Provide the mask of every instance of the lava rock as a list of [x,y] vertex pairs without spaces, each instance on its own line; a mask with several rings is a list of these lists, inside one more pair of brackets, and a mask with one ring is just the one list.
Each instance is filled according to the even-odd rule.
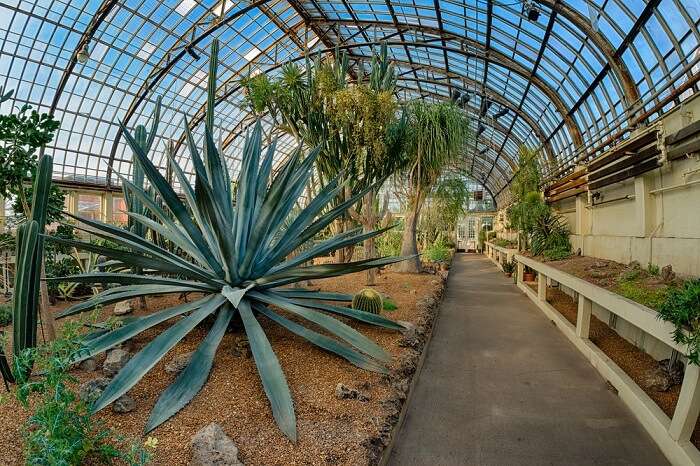
[[595,261],[591,266],[591,268],[599,269],[608,267],[609,263],[602,261]]
[[235,339],[233,344],[232,353],[234,357],[249,358],[251,355],[250,347],[248,339],[244,337],[240,337]]
[[115,375],[125,366],[128,361],[130,357],[130,353],[121,348],[117,348],[112,350],[108,353],[103,365],[103,372],[106,376],[111,377]]
[[130,300],[124,300],[126,301],[121,301],[115,304],[113,314],[117,316],[120,316],[132,313],[133,309],[132,304]]
[[673,364],[669,364],[669,359],[659,361],[658,366],[657,366],[647,371],[643,376],[643,382],[644,386],[651,390],[659,392],[665,392],[675,385],[681,384],[683,380],[684,368],[683,364],[679,361],[675,361]]
[[193,352],[189,352],[187,353],[179,354],[172,359],[166,364],[165,369],[166,373],[175,374],[179,373],[187,367],[190,362],[192,358]]
[[120,414],[132,412],[136,407],[136,403],[134,399],[127,394],[124,394],[113,403],[112,408],[113,412]]
[[238,448],[231,438],[227,436],[225,432],[219,424],[213,423],[202,429],[192,438],[191,442],[193,453],[189,466],[244,466],[238,457]]
[[609,271],[595,270],[590,270],[589,274],[591,278],[600,279],[610,278],[613,274]]
[[342,383],[338,383],[335,391],[337,399],[356,399],[363,402],[369,401],[370,398],[366,395],[355,389],[348,387]]
[[102,377],[100,378],[92,379],[80,385],[78,392],[79,398],[83,401],[87,403],[91,403],[98,399],[109,384],[110,380],[106,378]]
[[664,266],[661,270],[661,277],[664,283],[668,284],[674,281],[676,277],[676,273],[672,270],[672,265],[668,265]]
[[421,340],[415,327],[406,330],[401,338],[398,343],[400,347],[409,348],[417,348],[421,345]]
[[89,358],[79,363],[79,368],[84,371],[90,372],[94,372],[97,368],[97,363],[95,359],[93,358]]
[[634,260],[628,264],[628,268],[635,270],[641,270],[641,265],[638,261]]

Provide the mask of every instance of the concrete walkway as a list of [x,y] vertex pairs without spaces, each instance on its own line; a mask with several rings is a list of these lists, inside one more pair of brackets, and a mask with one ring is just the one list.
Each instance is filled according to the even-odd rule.
[[410,402],[406,419],[397,439],[389,464],[397,466],[502,465],[664,465],[669,463],[619,398],[609,390],[597,372],[531,301],[484,256],[460,254],[456,256],[450,275],[446,294],[424,365]]

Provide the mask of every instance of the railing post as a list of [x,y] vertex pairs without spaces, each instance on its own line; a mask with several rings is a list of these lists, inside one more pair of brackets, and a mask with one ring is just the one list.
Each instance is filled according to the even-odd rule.
[[675,441],[682,442],[689,440],[694,429],[700,412],[700,367],[689,362],[686,367],[680,394],[669,429],[669,434]]
[[578,298],[578,307],[576,329],[577,337],[584,339],[589,339],[590,325],[592,311],[592,301],[579,293]]
[[518,284],[522,284],[523,283],[524,265],[522,262],[517,262],[517,266],[516,279]]
[[541,301],[546,301],[547,279],[547,278],[543,273],[538,271],[538,299]]

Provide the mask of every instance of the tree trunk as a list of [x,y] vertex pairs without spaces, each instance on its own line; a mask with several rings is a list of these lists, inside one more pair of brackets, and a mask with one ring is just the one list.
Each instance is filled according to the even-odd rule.
[[416,255],[418,254],[417,243],[417,223],[419,215],[423,202],[422,196],[419,195],[412,199],[408,207],[406,215],[401,250],[401,256],[416,256],[398,263],[396,266],[397,271],[403,273],[420,273],[421,267],[420,258]]

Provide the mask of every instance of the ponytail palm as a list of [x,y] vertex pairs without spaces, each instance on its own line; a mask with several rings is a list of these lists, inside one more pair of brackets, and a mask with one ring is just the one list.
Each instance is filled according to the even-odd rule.
[[408,136],[405,151],[407,159],[407,167],[402,176],[406,192],[407,209],[401,251],[401,255],[414,256],[401,265],[399,271],[416,273],[420,271],[420,264],[417,254],[416,228],[422,206],[445,170],[456,163],[462,154],[470,135],[468,119],[465,113],[452,103],[432,103],[424,101],[415,101],[408,105]]
[[329,302],[350,300],[350,296],[286,287],[291,284],[315,278],[334,277],[396,262],[400,258],[384,258],[340,264],[307,265],[312,259],[383,233],[354,230],[316,243],[298,253],[300,246],[312,239],[366,193],[366,189],[337,206],[329,206],[345,187],[338,177],[330,181],[302,211],[293,209],[311,174],[319,149],[306,154],[297,149],[273,175],[274,143],[262,154],[262,130],[259,122],[248,137],[241,154],[242,166],[234,194],[224,160],[216,149],[212,132],[218,42],[212,45],[204,151],[201,157],[186,120],[184,125],[195,174],[194,188],[172,156],[168,160],[183,192],[182,200],[149,159],[142,145],[123,127],[125,137],[161,205],[149,192],[123,178],[123,185],[133,198],[140,200],[151,216],[128,212],[128,216],[177,245],[177,254],[151,243],[138,235],[98,221],[80,218],[82,230],[119,244],[119,249],[83,242],[51,238],[57,242],[109,257],[114,264],[144,273],[95,273],[57,279],[88,283],[114,283],[119,285],[65,310],[59,317],[67,317],[96,307],[135,297],[188,292],[204,293],[198,300],[130,320],[123,326],[88,340],[84,358],[93,356],[161,323],[170,323],[170,327],[159,334],[127,363],[92,407],[100,411],[132,388],[161,358],[198,325],[212,315],[213,324],[188,365],[158,399],[145,429],[149,432],[183,408],[202,388],[208,377],[218,345],[234,315],[242,321],[263,386],[277,424],[289,439],[296,441],[295,413],[284,373],[261,324],[262,317],[366,370],[382,372],[390,357],[381,347],[332,315],[337,315],[389,329],[401,329],[400,325],[386,318]]

